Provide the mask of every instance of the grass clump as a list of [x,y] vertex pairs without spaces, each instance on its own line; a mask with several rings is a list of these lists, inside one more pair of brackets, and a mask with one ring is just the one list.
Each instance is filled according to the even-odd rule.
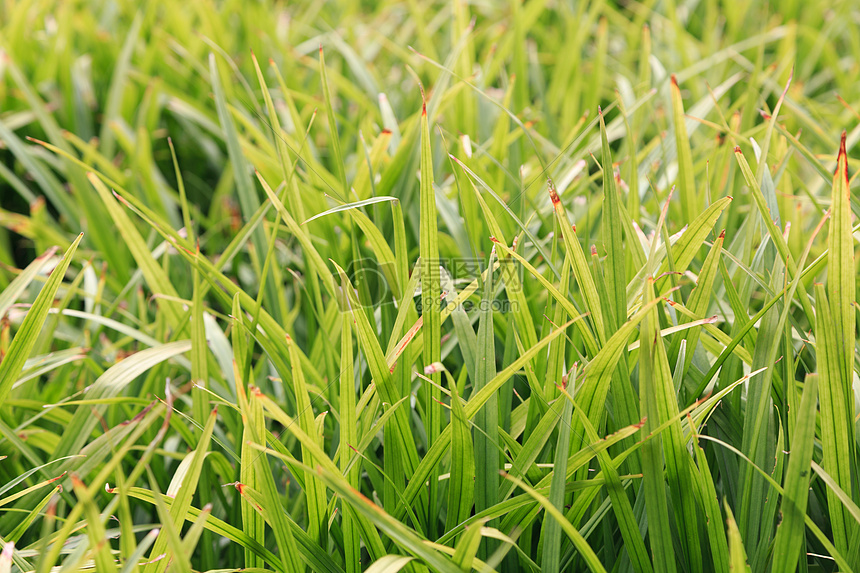
[[233,570],[298,572],[491,571],[860,571],[860,487],[857,445],[857,162],[860,50],[855,2],[662,2],[251,2],[22,2],[0,4],[0,526],[0,572],[97,570],[117,573]]

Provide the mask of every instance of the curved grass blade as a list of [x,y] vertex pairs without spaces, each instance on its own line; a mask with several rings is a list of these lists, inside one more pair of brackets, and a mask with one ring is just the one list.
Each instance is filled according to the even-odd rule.
[[537,501],[554,521],[559,524],[560,528],[569,538],[585,561],[590,571],[607,573],[596,555],[585,539],[567,519],[549,500],[522,481],[507,474],[503,473],[503,477],[512,481]]
[[14,382],[15,382],[36,342],[66,271],[83,236],[82,232],[64,254],[63,258],[55,268],[27,313],[0,365],[0,404],[4,403]]

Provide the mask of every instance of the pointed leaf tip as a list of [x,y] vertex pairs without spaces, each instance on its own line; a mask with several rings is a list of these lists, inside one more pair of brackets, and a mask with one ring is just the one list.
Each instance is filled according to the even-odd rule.
[[840,147],[837,162],[837,169],[841,167],[847,177],[847,159],[846,142],[847,134],[845,130],[843,130],[841,136]]
[[548,189],[550,197],[552,201],[553,206],[555,207],[560,204],[560,199],[554,185],[551,180],[548,180]]

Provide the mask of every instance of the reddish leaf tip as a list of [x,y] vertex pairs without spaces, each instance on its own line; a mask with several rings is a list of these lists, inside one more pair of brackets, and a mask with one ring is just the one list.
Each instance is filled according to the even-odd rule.
[[720,234],[718,238],[720,239],[724,239],[725,237],[725,229],[723,229]]
[[845,130],[843,130],[841,136],[839,153],[838,158],[838,164],[842,164],[847,176],[847,159],[846,142],[847,134]]
[[548,179],[548,189],[551,200],[554,207],[558,206],[560,203],[560,199],[557,192],[555,187],[552,181]]

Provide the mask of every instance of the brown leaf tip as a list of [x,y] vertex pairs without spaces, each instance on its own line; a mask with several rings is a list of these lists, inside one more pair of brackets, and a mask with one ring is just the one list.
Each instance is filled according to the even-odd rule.
[[553,183],[551,180],[548,180],[548,187],[549,193],[552,203],[554,207],[558,206],[560,203],[560,199]]
[[675,74],[672,74],[671,77],[671,84],[676,88],[678,88],[678,84],[677,79]]
[[734,152],[738,154],[742,153],[740,147],[735,145]]
[[840,169],[847,183],[848,180],[847,160],[846,141],[847,134],[844,129],[841,135],[841,139],[839,153],[837,161],[837,174]]
[[426,101],[423,101],[422,104],[422,117],[426,117],[427,113],[426,106]]
[[591,255],[593,256],[597,256],[597,249],[595,245],[591,245]]
[[725,229],[723,229],[720,234],[718,238],[720,239],[724,239],[725,237]]

